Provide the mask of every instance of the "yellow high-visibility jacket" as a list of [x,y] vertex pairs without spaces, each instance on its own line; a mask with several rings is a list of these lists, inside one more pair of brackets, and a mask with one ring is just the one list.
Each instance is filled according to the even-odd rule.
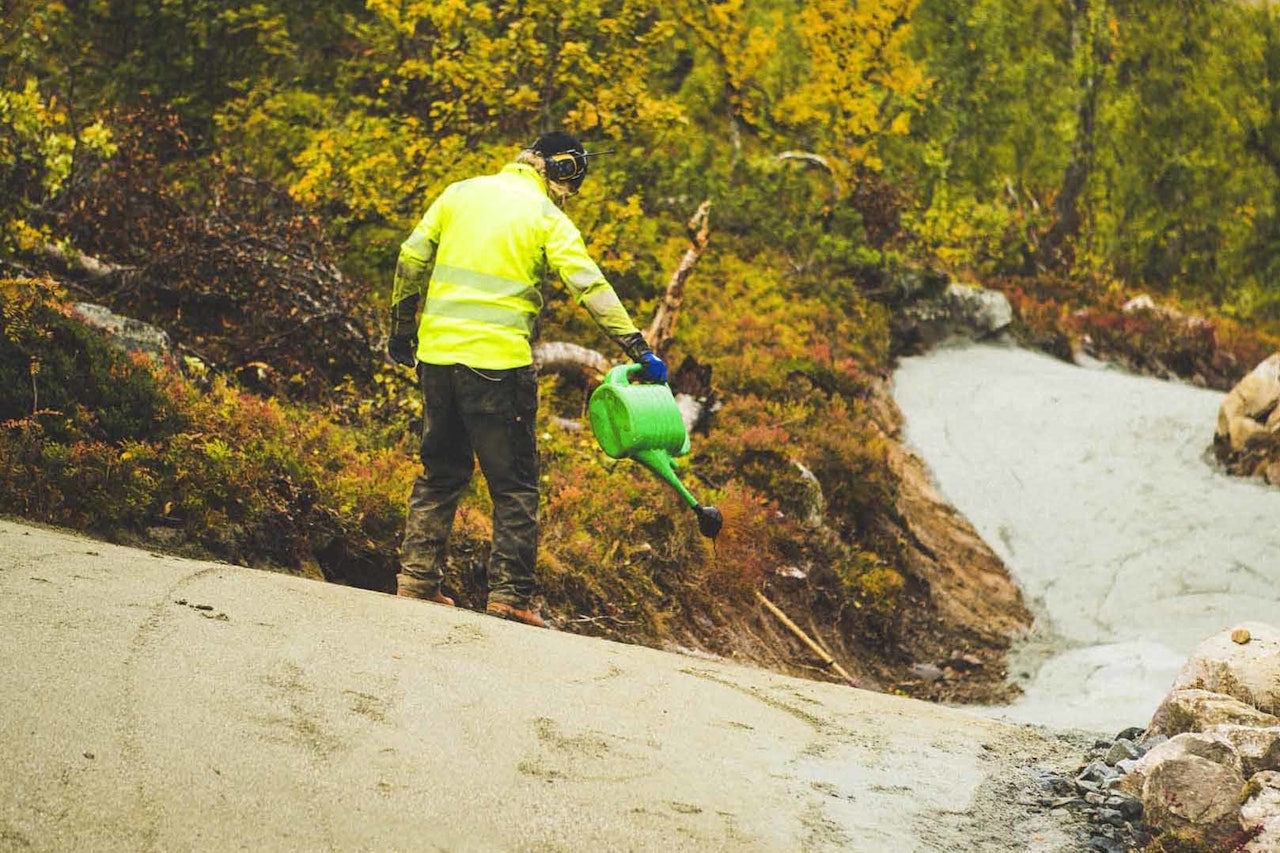
[[543,302],[538,286],[547,271],[558,275],[575,299],[614,340],[638,331],[611,286],[588,253],[579,231],[566,214],[549,199],[543,177],[528,164],[510,163],[498,173],[452,183],[431,205],[400,249],[391,304],[422,293],[428,266],[432,267],[418,328],[417,360],[432,364],[463,364],[480,369],[508,369],[532,363],[530,337]]

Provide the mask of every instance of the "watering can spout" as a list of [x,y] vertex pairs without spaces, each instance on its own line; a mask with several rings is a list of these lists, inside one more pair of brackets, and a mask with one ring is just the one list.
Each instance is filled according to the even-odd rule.
[[614,367],[592,394],[588,407],[592,429],[602,449],[612,458],[631,458],[648,468],[670,485],[696,513],[701,534],[714,539],[724,523],[720,512],[713,507],[701,505],[676,475],[673,457],[688,454],[690,447],[688,434],[671,391],[665,384],[631,384],[628,380],[642,369],[639,364]]
[[694,511],[698,519],[700,533],[705,537],[715,539],[718,535],[723,525],[723,517],[720,511],[714,506],[695,506]]

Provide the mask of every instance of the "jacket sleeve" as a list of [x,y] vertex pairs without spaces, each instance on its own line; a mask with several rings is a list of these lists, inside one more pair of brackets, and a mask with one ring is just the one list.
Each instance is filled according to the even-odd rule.
[[579,230],[562,211],[556,210],[553,214],[546,247],[547,264],[561,279],[575,300],[586,309],[595,322],[617,343],[625,349],[639,332],[614,290],[588,252]]
[[424,296],[429,280],[430,267],[437,248],[450,193],[448,188],[430,206],[410,235],[401,245],[394,278],[391,303],[393,308],[407,298]]

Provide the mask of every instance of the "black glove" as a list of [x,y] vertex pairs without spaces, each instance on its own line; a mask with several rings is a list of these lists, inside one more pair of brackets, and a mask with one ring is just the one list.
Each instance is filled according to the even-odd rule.
[[416,294],[403,299],[392,307],[391,333],[387,345],[387,353],[395,363],[412,368],[416,363],[416,351],[417,347],[416,330],[417,323],[416,314],[420,296]]
[[390,358],[398,364],[412,368],[416,363],[417,338],[411,335],[397,335],[389,338],[387,345],[387,352]]

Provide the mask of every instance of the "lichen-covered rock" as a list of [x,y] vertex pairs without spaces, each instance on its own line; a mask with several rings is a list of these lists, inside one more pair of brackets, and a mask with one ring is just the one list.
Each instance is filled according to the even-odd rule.
[[1148,778],[1161,764],[1191,756],[1230,768],[1243,779],[1243,767],[1240,757],[1230,741],[1220,735],[1212,733],[1193,733],[1189,732],[1177,735],[1153,747],[1122,777],[1115,787],[1123,793],[1142,798]]
[[939,295],[918,300],[895,314],[894,338],[899,348],[909,352],[927,348],[952,337],[980,340],[996,337],[1009,328],[1013,318],[1012,306],[1002,292],[951,281]]
[[1187,732],[1205,732],[1222,725],[1232,725],[1265,727],[1280,726],[1280,717],[1266,713],[1231,696],[1203,689],[1177,689],[1168,694],[1157,709],[1145,734],[1144,740],[1150,740],[1162,735],[1168,737]]
[[1280,771],[1280,725],[1265,727],[1257,727],[1246,725],[1228,725],[1216,725],[1206,732],[1220,736],[1230,742],[1240,757],[1244,774],[1248,778],[1263,771]]
[[1240,809],[1240,825],[1245,831],[1254,830],[1259,833],[1243,848],[1244,853],[1280,853],[1280,773],[1268,771],[1256,774],[1249,780],[1244,793],[1244,801]]
[[1173,685],[1175,690],[1199,689],[1228,695],[1266,714],[1280,715],[1280,629],[1264,623],[1248,623],[1235,627],[1247,629],[1251,640],[1243,644],[1233,642],[1230,630],[1219,633],[1202,642],[1193,652],[1178,674]]
[[954,325],[971,335],[981,338],[990,337],[1008,328],[1012,322],[1012,307],[1002,292],[953,282],[947,288],[944,298]]
[[119,315],[100,305],[81,302],[73,306],[73,315],[86,325],[106,333],[110,342],[126,352],[142,352],[157,360],[162,360],[172,352],[170,337],[164,330],[135,319]]
[[1132,772],[1117,785],[1123,792],[1130,793],[1139,780],[1144,820],[1154,826],[1186,836],[1190,835],[1212,845],[1233,835],[1240,827],[1240,799],[1245,783],[1240,757],[1229,742],[1221,736],[1201,733],[1183,733],[1156,747],[1139,761]]

